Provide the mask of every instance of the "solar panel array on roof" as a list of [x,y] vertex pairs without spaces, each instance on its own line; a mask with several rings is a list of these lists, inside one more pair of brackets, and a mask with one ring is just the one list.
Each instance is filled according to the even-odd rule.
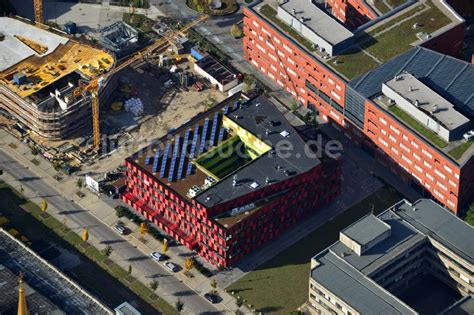
[[[191,148],[189,156],[189,160],[193,159],[195,155],[197,143],[199,136],[200,125],[197,124],[195,127]],[[189,175],[192,173],[193,168],[193,164],[189,162],[188,165],[186,174]]]
[[188,129],[186,132],[182,149],[179,164],[177,178],[178,180],[182,178],[183,177],[183,173],[184,165],[187,153],[188,143],[189,145],[189,140],[191,132],[191,129]]
[[152,172],[155,173],[158,171],[159,159],[160,154],[160,150],[159,148],[156,152],[154,159],[153,167],[152,168]]
[[348,85],[352,87],[368,99],[381,92],[382,83],[391,79],[396,75],[405,71],[410,73],[454,105],[456,109],[465,115],[470,119],[474,119],[474,91],[473,87],[474,77],[474,65],[468,63],[464,61],[421,47],[416,47],[409,51],[396,57],[388,62],[350,81]]
[[239,108],[239,104],[240,106],[239,101],[235,101],[234,104],[233,108],[234,110]]
[[228,114],[229,112],[230,107],[229,106],[225,106],[224,109],[224,114]]
[[151,156],[147,156],[145,160],[145,165],[150,165],[151,163],[152,156],[151,158]]
[[207,136],[209,125],[210,122],[208,118],[206,118],[204,123],[203,132],[201,137],[201,141],[198,153],[200,154],[204,152]]
[[225,131],[227,130],[223,127],[221,127],[220,130],[219,137],[219,141],[223,141],[225,136]]
[[209,146],[214,146],[215,144],[218,128],[217,130],[219,115],[219,114],[217,111],[214,116],[213,122],[210,139],[210,143]]
[[160,173],[160,178],[166,177],[165,176],[165,174],[167,163],[168,158],[171,145],[169,143],[167,144],[166,145],[165,150],[163,155],[161,164]]
[[170,166],[170,170],[168,174],[168,181],[170,181],[170,182],[174,180],[174,174],[176,163],[178,157],[180,145],[180,141],[181,137],[180,136],[176,136],[175,139],[174,147],[173,151],[171,164]]

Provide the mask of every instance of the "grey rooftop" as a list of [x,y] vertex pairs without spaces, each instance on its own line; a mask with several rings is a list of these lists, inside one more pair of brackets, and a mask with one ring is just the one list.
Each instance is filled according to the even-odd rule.
[[421,47],[416,47],[403,54],[400,55],[364,74],[350,81],[349,86],[356,90],[359,94],[367,98],[371,98],[377,96],[381,91],[382,87],[382,83],[392,79],[397,75],[407,72],[413,75],[439,95],[454,105],[454,108],[470,119],[474,119],[474,65],[464,61]]
[[[317,157],[306,154],[313,152],[272,102],[262,95],[247,102],[237,109],[230,112],[227,116],[233,120],[239,125],[271,146],[272,150],[259,157],[234,173],[242,184],[233,187],[233,176],[228,176],[196,197],[195,200],[207,207],[211,207],[223,202],[237,198],[255,190],[249,185],[255,181],[261,187],[265,187],[267,176],[271,184],[286,180],[312,169],[321,163]],[[291,150],[282,149],[285,144],[291,144]],[[275,148],[280,148],[280,152],[289,154],[279,154]],[[286,131],[286,137],[281,134]]]
[[354,34],[334,18],[324,11],[311,1],[307,0],[285,0],[287,1],[279,6],[298,20],[305,19],[302,23],[314,32],[333,45],[344,41],[353,36]]
[[[67,43],[68,39],[44,30],[13,18],[5,17],[0,17],[0,33],[4,34],[5,38],[0,43],[0,71],[3,71],[31,56],[45,56],[55,51],[58,46]],[[47,51],[43,54],[39,54],[20,41],[15,35],[21,36],[47,47]]]
[[361,314],[367,315],[392,314],[418,314],[404,303],[347,263],[344,259],[334,254],[332,251],[327,250],[315,257],[319,263],[317,267],[311,270],[311,275],[319,283],[359,312]]
[[[441,96],[410,73],[403,73],[398,75],[385,83],[386,85],[413,105],[412,111],[421,110],[440,122],[449,130],[453,130],[470,122],[469,119],[455,109],[453,104]],[[416,101],[419,105],[414,105]]]
[[389,225],[378,218],[374,214],[369,214],[358,221],[352,224],[341,232],[341,233],[345,235],[354,241],[361,245],[365,245],[382,235],[392,228]]

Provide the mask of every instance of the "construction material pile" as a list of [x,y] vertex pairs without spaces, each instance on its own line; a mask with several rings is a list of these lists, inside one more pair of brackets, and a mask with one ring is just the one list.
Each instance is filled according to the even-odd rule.
[[144,109],[143,103],[142,102],[140,98],[131,98],[126,101],[125,100],[124,107],[125,111],[131,112],[134,116],[139,116],[143,115]]

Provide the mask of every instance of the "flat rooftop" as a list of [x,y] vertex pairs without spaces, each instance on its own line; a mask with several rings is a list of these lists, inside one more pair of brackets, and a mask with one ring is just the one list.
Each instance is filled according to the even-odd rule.
[[465,240],[474,240],[474,228],[447,210],[443,208],[433,201],[428,199],[421,199],[412,204],[406,202],[396,205],[394,210],[398,216],[413,226],[422,233],[436,240],[472,264],[474,264],[474,242]]
[[[49,32],[27,23],[13,18],[5,17],[0,17],[0,32],[5,34],[5,39],[0,42],[0,82],[5,85],[12,91],[24,98],[31,95],[71,73],[76,71],[86,78],[94,77],[111,69],[114,64],[114,58],[106,52],[53,33]],[[13,82],[13,76],[17,73],[25,73],[28,82],[18,85]]]
[[[439,0],[429,0],[422,2],[416,1],[411,4],[403,6],[395,6],[390,14],[385,14],[374,21],[369,22],[354,30],[354,44],[347,49],[331,57],[317,51],[309,40],[279,18],[277,13],[278,1],[272,0],[262,0],[249,8],[273,27],[279,30],[282,35],[287,37],[309,54],[346,80],[348,81],[380,65],[422,43],[430,38],[434,37],[464,22],[462,18],[447,4]],[[316,31],[327,33],[328,38],[342,34],[348,35],[346,31],[333,31],[344,26],[336,21],[325,10],[323,13],[339,25],[333,25],[329,20],[326,26],[323,22]],[[294,3],[305,8],[316,7],[305,0],[293,0],[288,3]],[[317,22],[308,14],[308,23]],[[418,27],[413,27],[415,23]]]
[[[448,101],[411,74],[403,72],[385,83],[383,83],[412,104],[414,105],[413,110],[422,110],[449,130],[453,130],[470,122],[470,120],[458,111],[457,111],[452,103]],[[418,101],[418,105],[414,104]]]
[[[59,45],[65,45],[68,41],[68,39],[15,19],[7,17],[0,17],[0,32],[6,37],[0,43],[0,71],[3,71],[31,56],[43,57],[51,53],[58,48]],[[21,36],[26,38],[39,44],[45,48],[45,51],[41,53],[32,49],[31,47],[23,43],[17,36]]]
[[[421,199],[413,203],[403,200],[399,202],[376,217],[391,227],[391,235],[359,256],[340,241],[335,243],[314,257],[316,265],[311,271],[311,275],[317,282],[322,284],[330,291],[344,300],[363,314],[379,314],[384,313],[391,308],[392,312],[406,314],[414,313],[414,311],[397,298],[373,281],[370,277],[383,267],[390,261],[410,250],[424,244],[428,245],[430,239],[434,239],[450,250],[473,264],[474,244],[465,240],[474,239],[474,229],[454,215],[431,200],[427,199]],[[367,233],[367,224],[373,220],[373,215],[368,215],[348,228],[353,236],[363,235]],[[373,300],[377,304],[371,309]],[[383,301],[378,301],[381,297]]]
[[350,81],[348,86],[365,98],[371,99],[374,103],[393,113],[394,117],[402,121],[417,134],[459,164],[462,165],[470,159],[474,152],[474,147],[463,141],[453,141],[449,143],[439,143],[428,133],[424,132],[416,125],[406,119],[387,104],[382,103],[377,99],[382,93],[382,84],[393,79],[398,75],[409,73],[435,93],[448,102],[453,105],[453,109],[461,114],[469,121],[474,121],[474,91],[472,85],[474,81],[474,65],[464,61],[421,47],[417,47],[406,52],[384,64]]
[[[244,95],[236,94],[172,132],[155,144],[133,155],[129,159],[151,174],[159,181],[189,200],[193,199],[208,208],[237,198],[271,184],[285,180],[312,169],[321,163],[319,159],[308,154],[311,150],[271,101],[262,96],[249,100]],[[194,185],[200,188],[194,197],[189,192]],[[158,163],[154,169],[154,163],[158,152]],[[213,178],[212,183],[204,185],[209,178]],[[167,146],[169,151],[168,155],[163,158]],[[219,150],[223,151],[222,157],[218,154]],[[256,206],[249,210],[255,210]]]
[[319,8],[316,4],[311,1],[305,0],[289,0],[280,5],[281,8],[294,17],[301,21],[303,17],[304,19],[302,23],[325,40],[334,45],[346,40],[354,35],[351,31],[326,12]]
[[417,314],[416,312],[400,300],[394,296],[351,266],[340,257],[327,250],[315,257],[319,264],[317,267],[311,270],[311,277],[345,302],[362,314],[371,314],[375,315],[384,314]]
[[390,230],[390,226],[372,214],[371,214],[364,217],[360,220],[352,224],[340,232],[345,235],[362,246],[369,243],[381,235],[385,233]]
[[[20,272],[24,272],[24,280],[27,286],[26,290],[28,309],[31,314],[36,314],[35,310],[40,314],[111,314],[110,310],[51,265],[38,256],[32,251],[7,233],[7,232],[0,228],[0,277],[4,276],[8,278],[6,283],[0,280],[0,286],[2,294],[0,297],[0,312],[3,307],[16,313],[18,285],[18,276]],[[11,306],[12,300],[8,297],[12,295],[15,299],[15,304]],[[5,289],[1,288],[6,285]],[[13,279],[9,278],[13,275]],[[16,284],[14,286],[11,281]],[[51,313],[47,312],[51,309]]]
[[219,82],[225,84],[232,81],[236,79],[236,74],[218,60],[211,55],[207,55],[207,56],[203,58],[196,62],[197,65],[207,73]]

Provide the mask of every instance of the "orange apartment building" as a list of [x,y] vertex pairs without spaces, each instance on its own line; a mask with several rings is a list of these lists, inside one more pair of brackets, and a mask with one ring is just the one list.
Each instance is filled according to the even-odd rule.
[[[245,8],[243,45],[246,60],[321,118],[343,131],[345,135],[374,155],[414,187],[457,213],[472,197],[474,189],[474,162],[472,141],[468,141],[474,115],[474,65],[451,57],[459,54],[463,41],[465,22],[444,0],[407,1],[383,14],[370,1],[303,1],[293,0],[280,2],[267,0]],[[370,21],[355,28],[341,17],[333,14],[336,3],[349,4]],[[411,81],[415,87],[389,89],[390,84],[402,85]],[[357,2],[375,17],[358,8]]]

